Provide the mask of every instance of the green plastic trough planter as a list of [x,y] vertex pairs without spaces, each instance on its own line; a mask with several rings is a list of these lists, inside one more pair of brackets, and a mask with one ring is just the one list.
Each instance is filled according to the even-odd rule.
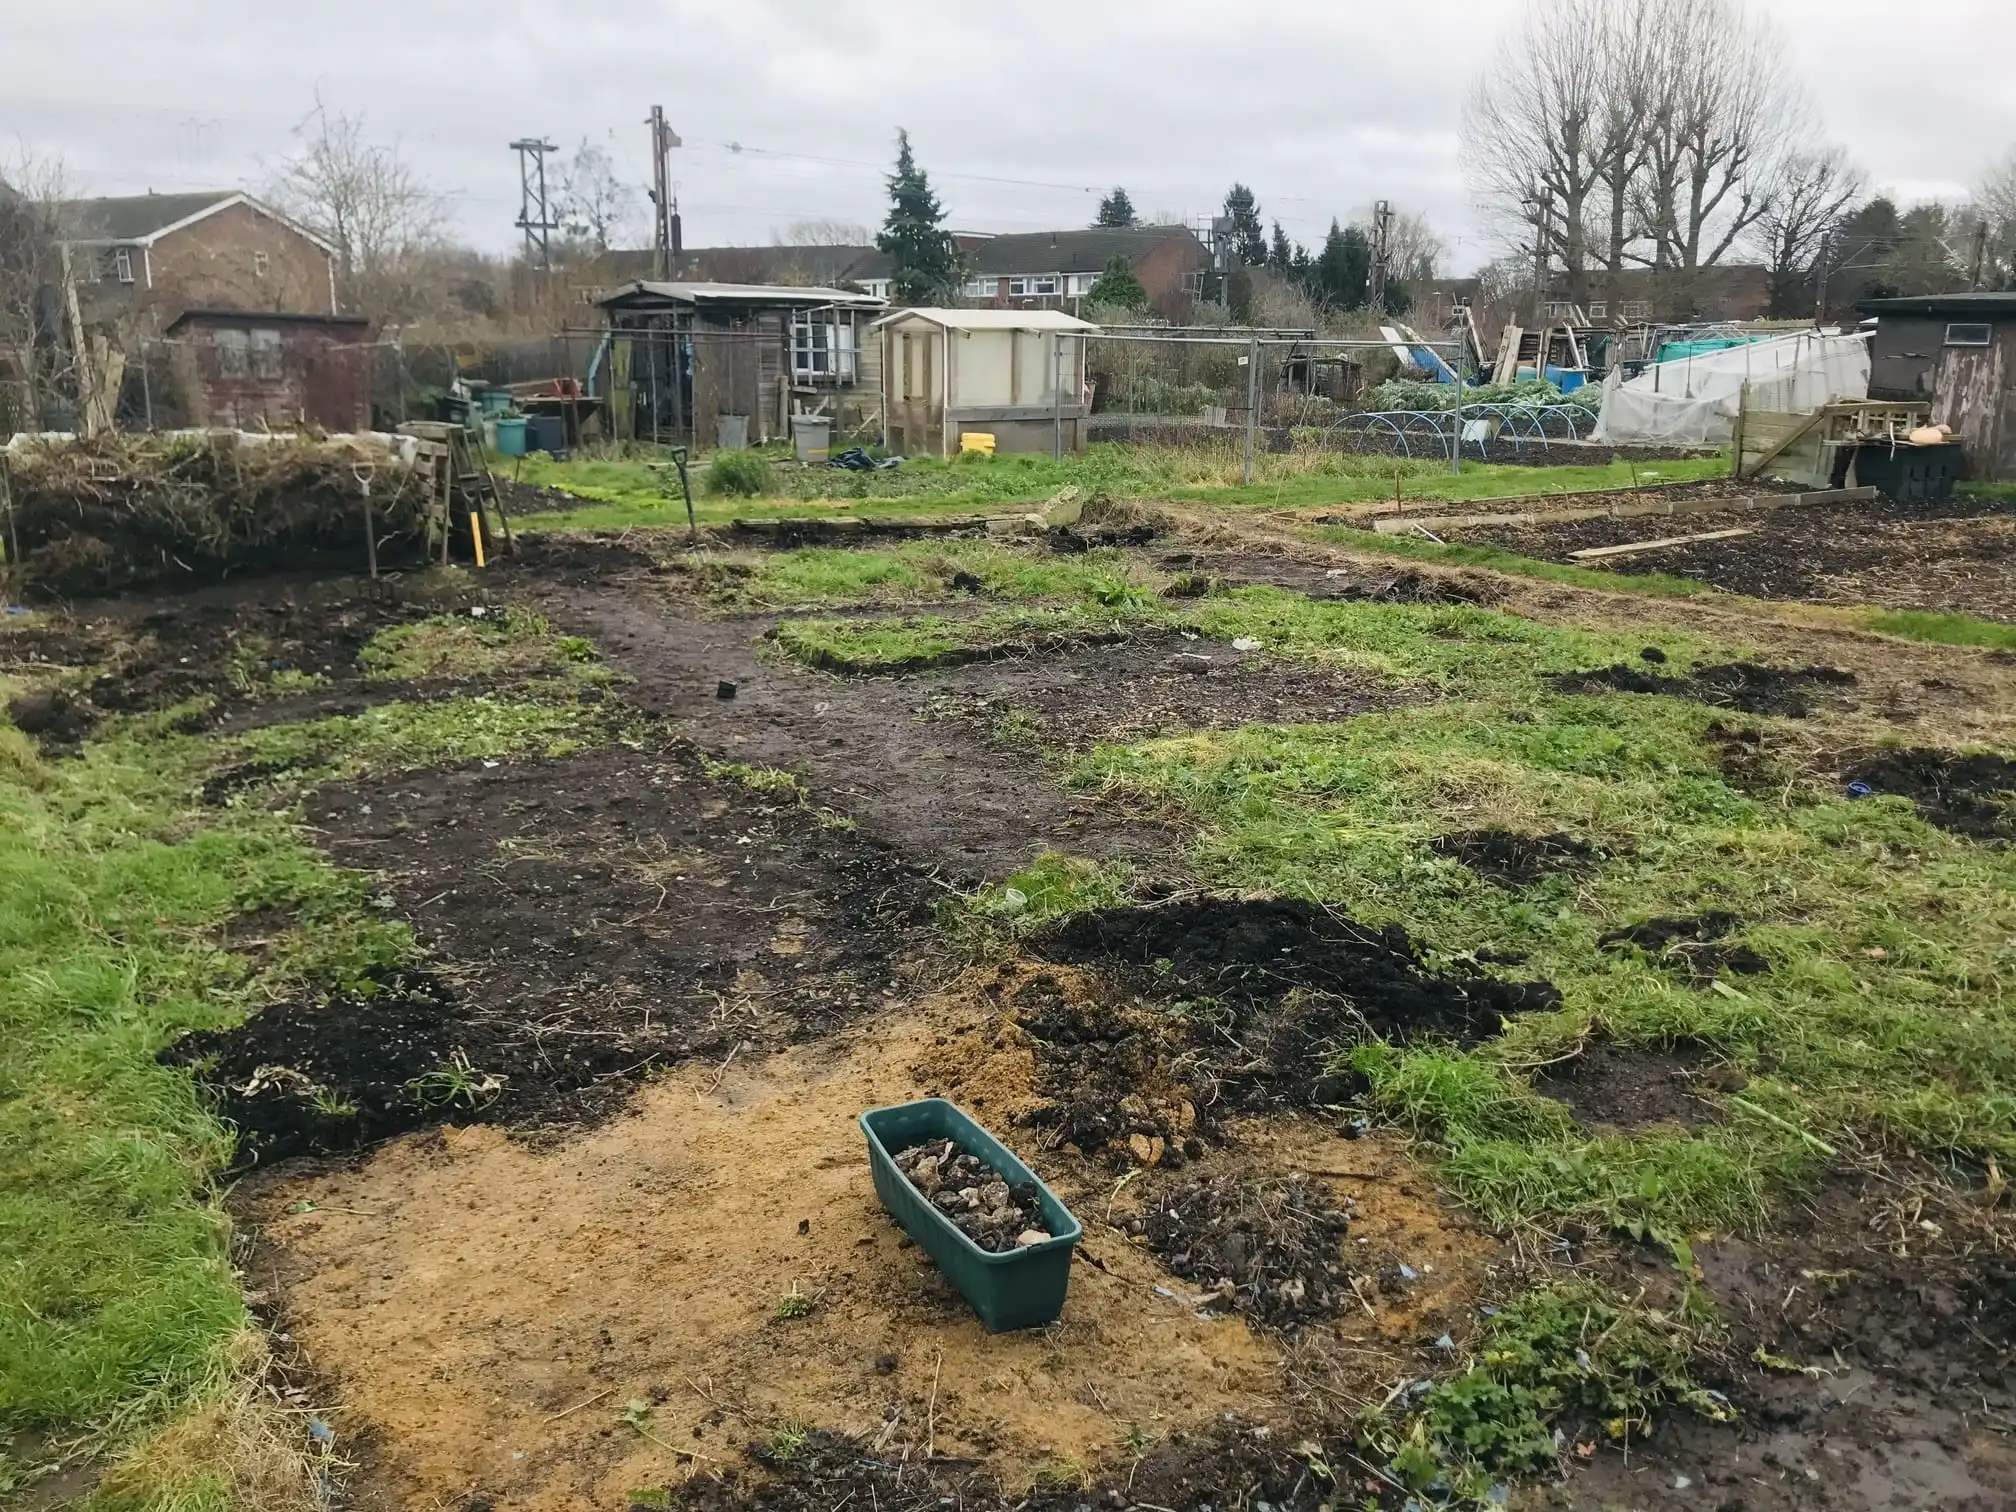
[[[867,1141],[873,1184],[883,1205],[964,1296],[990,1331],[998,1332],[1047,1325],[1060,1315],[1067,1290],[1073,1248],[1082,1236],[1082,1226],[1037,1176],[1001,1143],[947,1099],[933,1098],[867,1111],[858,1119]],[[996,1254],[982,1249],[940,1212],[894,1165],[895,1154],[914,1145],[948,1138],[988,1163],[1010,1184],[1035,1183],[1043,1218],[1052,1238],[1025,1248]]]

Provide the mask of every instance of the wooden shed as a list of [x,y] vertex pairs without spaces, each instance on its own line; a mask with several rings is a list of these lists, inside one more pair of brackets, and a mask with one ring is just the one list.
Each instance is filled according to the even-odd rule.
[[711,446],[727,432],[742,428],[751,443],[786,437],[793,413],[824,413],[842,435],[874,420],[881,396],[879,346],[864,340],[866,323],[887,306],[880,297],[835,288],[695,282],[639,281],[599,301],[610,327],[608,391],[615,436]]
[[2016,479],[2016,293],[1966,293],[1863,301],[1857,309],[1877,318],[1872,343],[1871,396],[1889,398],[1931,396],[1933,422],[1950,426],[1964,448],[1969,476],[1981,479]]
[[875,323],[884,383],[884,445],[904,454],[951,456],[965,432],[991,433],[1000,452],[1077,452],[1085,442],[1085,335],[1098,327],[1055,310],[913,308],[892,313]]

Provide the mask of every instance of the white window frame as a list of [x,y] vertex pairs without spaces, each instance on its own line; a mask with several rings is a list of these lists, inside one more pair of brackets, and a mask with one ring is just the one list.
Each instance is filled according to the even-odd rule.
[[1608,305],[1606,301],[1595,301],[1590,304],[1588,311],[1589,317],[1593,322],[1608,319]]
[[1627,322],[1633,322],[1649,320],[1652,312],[1652,306],[1649,301],[1635,300],[1622,301],[1620,308],[1621,318]]
[[252,265],[254,278],[263,279],[267,278],[270,264],[269,254],[262,250],[253,250],[252,255]]
[[857,381],[859,345],[855,311],[847,309],[821,308],[792,311],[790,347],[793,383],[809,385],[848,385]]
[[1565,300],[1544,301],[1542,308],[1542,318],[1550,322],[1563,321],[1571,318],[1575,309],[1573,302]]
[[1020,276],[1009,280],[1009,293],[1016,297],[1059,297],[1061,293],[1061,274]]
[[1950,347],[1989,347],[1993,340],[1993,328],[1991,323],[1979,322],[1950,323],[1945,327],[1944,345]]
[[965,286],[966,297],[979,298],[994,298],[998,291],[998,279],[993,277],[976,277],[969,280]]
[[117,281],[123,284],[131,284],[136,281],[133,265],[132,248],[120,247],[114,250],[113,259],[114,273]]

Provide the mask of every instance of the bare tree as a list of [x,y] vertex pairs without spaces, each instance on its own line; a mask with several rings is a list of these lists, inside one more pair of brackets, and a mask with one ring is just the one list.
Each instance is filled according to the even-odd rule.
[[610,153],[584,138],[562,168],[559,178],[557,216],[563,231],[573,248],[590,256],[606,252],[638,228],[638,196],[635,189],[617,175]]
[[0,429],[38,429],[52,422],[51,402],[74,399],[88,415],[87,372],[76,350],[85,343],[75,297],[75,280],[87,271],[73,268],[64,247],[66,195],[62,162],[33,156],[24,150],[0,174]]
[[1774,29],[1730,0],[1664,0],[1640,11],[1639,22],[1647,32],[1651,71],[1644,123],[1645,161],[1637,177],[1636,205],[1652,250],[1643,260],[1658,268],[1688,272],[1718,263],[1770,208],[1773,168],[1808,134],[1810,119],[1804,95],[1783,69],[1783,42]]
[[1861,170],[1850,163],[1839,147],[1797,149],[1784,155],[1772,172],[1763,212],[1750,227],[1748,241],[1764,258],[1771,275],[1771,314],[1776,318],[1799,314],[1809,302],[1807,284],[1825,238],[1840,228],[1845,215],[1864,195],[1867,181]]
[[833,246],[860,247],[872,245],[874,238],[873,232],[863,224],[836,217],[813,217],[794,221],[781,232],[773,235],[778,246],[817,247]]
[[1975,249],[1980,263],[1978,282],[1982,287],[2001,288],[2016,286],[2016,146],[2012,148],[1982,175],[1962,216],[1965,233],[1978,239]]
[[1473,91],[1464,118],[1464,149],[1479,196],[1538,263],[1562,265],[1571,299],[1586,298],[1593,266],[1621,269],[1626,245],[1636,237],[1630,218],[1632,187],[1646,155],[1643,121],[1651,64],[1642,17],[1649,0],[1536,0],[1520,28],[1508,37]]
[[429,295],[430,256],[443,242],[447,210],[440,195],[423,183],[394,147],[368,140],[363,117],[330,112],[318,95],[315,106],[294,130],[301,149],[281,164],[271,191],[274,201],[336,248],[340,299],[346,308],[381,322],[409,320],[424,311]]

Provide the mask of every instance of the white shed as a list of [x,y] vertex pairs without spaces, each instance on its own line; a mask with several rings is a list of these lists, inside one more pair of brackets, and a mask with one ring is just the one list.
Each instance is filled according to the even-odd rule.
[[873,324],[881,342],[885,446],[903,454],[949,456],[959,449],[959,436],[968,431],[992,433],[1001,452],[1076,452],[1085,445],[1085,335],[1098,327],[1055,310],[911,308],[894,312]]

